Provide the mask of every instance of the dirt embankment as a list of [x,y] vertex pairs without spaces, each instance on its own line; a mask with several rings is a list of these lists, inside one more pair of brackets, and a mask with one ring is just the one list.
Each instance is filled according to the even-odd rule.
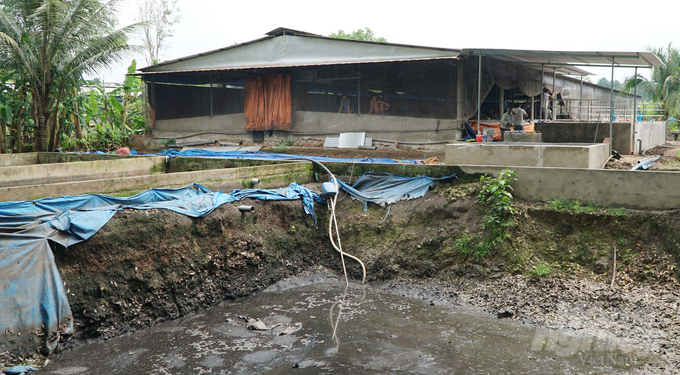
[[[393,205],[390,212],[371,204],[365,213],[362,205],[343,196],[337,209],[344,250],[366,262],[370,283],[388,281],[401,288],[431,288],[444,298],[481,307],[493,313],[508,309],[516,319],[552,328],[568,328],[592,335],[610,335],[659,356],[659,362],[648,363],[656,369],[680,365],[677,270],[679,213],[662,213],[554,211],[545,206],[517,204],[508,240],[481,260],[466,248],[482,233],[482,213],[474,198],[479,184],[465,184],[452,187],[439,186],[423,198]],[[76,323],[76,333],[66,346],[117,336],[129,330],[136,330],[255,292],[287,276],[322,266],[341,272],[340,257],[331,249],[327,236],[327,208],[317,204],[318,223],[304,213],[300,202],[276,202],[246,201],[256,207],[255,214],[242,214],[232,205],[225,205],[204,219],[193,219],[168,211],[120,211],[94,238],[68,249],[57,249],[54,254],[67,288]],[[362,275],[359,265],[349,260],[349,274],[356,280]],[[617,273],[612,290],[613,246],[617,246]]]

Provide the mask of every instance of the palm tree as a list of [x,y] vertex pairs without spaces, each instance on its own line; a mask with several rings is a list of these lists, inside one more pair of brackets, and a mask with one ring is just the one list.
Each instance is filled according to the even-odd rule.
[[74,87],[79,87],[84,73],[94,74],[114,63],[122,61],[135,48],[127,44],[128,36],[137,25],[116,29],[116,7],[119,1],[85,0],[0,0],[0,46],[5,47],[0,53],[0,69],[8,69],[22,77],[31,93],[32,103],[32,116],[38,128],[34,144],[34,151],[44,151],[55,148],[57,113],[60,104],[70,96]]
[[630,77],[626,78],[625,87],[630,93],[637,82],[638,88],[638,92],[651,100],[663,104],[664,117],[677,116],[680,111],[680,51],[676,48],[669,44],[665,50],[662,48],[648,48],[648,51],[653,52],[666,65],[662,67],[654,67],[652,71],[651,78],[647,79],[640,75]]

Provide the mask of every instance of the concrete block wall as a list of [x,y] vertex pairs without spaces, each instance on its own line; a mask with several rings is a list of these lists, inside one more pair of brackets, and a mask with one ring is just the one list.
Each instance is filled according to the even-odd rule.
[[[602,143],[605,138],[609,137],[609,123],[583,122],[551,122],[547,123],[535,123],[535,131],[542,133],[542,141],[545,143]],[[623,154],[631,154],[633,150],[632,137],[632,123],[628,122],[613,122],[613,149]]]
[[[665,144],[667,131],[667,122],[663,121],[643,121],[635,123],[634,148],[636,154],[660,144]],[[640,145],[637,139],[641,140],[642,147],[640,150]]]
[[468,174],[487,174],[497,176],[502,170],[509,169],[515,171],[518,180],[512,183],[516,199],[532,202],[545,202],[555,199],[565,199],[596,203],[605,207],[621,207],[630,209],[651,210],[671,210],[680,208],[680,190],[673,188],[680,184],[680,172],[631,171],[625,170],[597,170],[556,168],[471,166],[460,165],[461,170]]
[[146,157],[128,158],[113,160],[87,161],[60,163],[38,164],[0,167],[0,187],[7,187],[50,184],[62,182],[98,179],[112,179],[131,176],[146,175],[164,171],[165,157]]
[[38,153],[33,152],[31,153],[22,153],[16,154],[12,153],[8,154],[0,154],[0,167],[12,166],[29,165],[38,163]]
[[603,167],[609,156],[609,146],[605,144],[592,144],[588,145],[566,144],[506,143],[462,143],[447,144],[445,151],[445,163],[451,165],[490,165],[546,167],[599,169]]
[[[414,118],[410,117],[344,114],[321,112],[295,111],[292,118],[292,129],[286,132],[273,132],[272,139],[316,138],[321,139],[344,132],[367,132],[366,136],[370,138],[401,142],[421,142],[456,140],[461,138],[462,132],[460,123],[454,119]],[[233,139],[252,140],[252,133],[244,131],[246,117],[242,114],[230,114],[217,116],[167,120],[160,120],[156,122],[153,132],[156,137],[175,137],[206,132],[229,133]],[[226,137],[215,134],[206,134],[191,138],[190,141],[207,141]],[[269,140],[268,132],[265,132],[265,139]]]

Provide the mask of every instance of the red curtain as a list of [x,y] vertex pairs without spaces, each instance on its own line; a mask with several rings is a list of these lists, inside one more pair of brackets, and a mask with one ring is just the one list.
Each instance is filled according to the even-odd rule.
[[291,128],[292,116],[292,104],[291,81],[290,75],[275,74],[277,75],[267,75],[254,78],[249,78],[245,80],[244,91],[244,110],[246,118],[246,124],[245,129],[249,131],[276,130],[288,130]]

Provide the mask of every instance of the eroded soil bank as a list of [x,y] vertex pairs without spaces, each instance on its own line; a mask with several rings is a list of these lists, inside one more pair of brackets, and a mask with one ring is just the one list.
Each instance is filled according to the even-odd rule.
[[[650,355],[640,356],[636,373],[671,373],[680,371],[677,268],[679,213],[663,213],[592,210],[586,212],[550,206],[516,204],[508,239],[488,255],[480,258],[474,251],[475,239],[483,234],[482,211],[475,199],[479,184],[440,185],[423,198],[393,205],[390,212],[373,205],[364,213],[362,205],[345,196],[339,201],[338,216],[344,249],[366,262],[369,282],[401,294],[480,307],[493,315],[551,329],[563,329],[618,341]],[[265,202],[252,200],[238,203],[256,206],[255,213],[241,214],[234,205],[224,205],[204,219],[193,219],[168,211],[121,211],[90,240],[68,249],[55,249],[55,257],[66,286],[75,319],[75,336],[64,340],[66,349],[138,330],[256,292],[288,276],[323,266],[342,273],[340,258],[331,248],[327,237],[328,212],[325,206],[316,204],[318,223],[304,213],[300,202]],[[349,260],[349,272],[354,281],[361,277],[360,266]],[[614,285],[611,289],[614,245],[618,254]]]

